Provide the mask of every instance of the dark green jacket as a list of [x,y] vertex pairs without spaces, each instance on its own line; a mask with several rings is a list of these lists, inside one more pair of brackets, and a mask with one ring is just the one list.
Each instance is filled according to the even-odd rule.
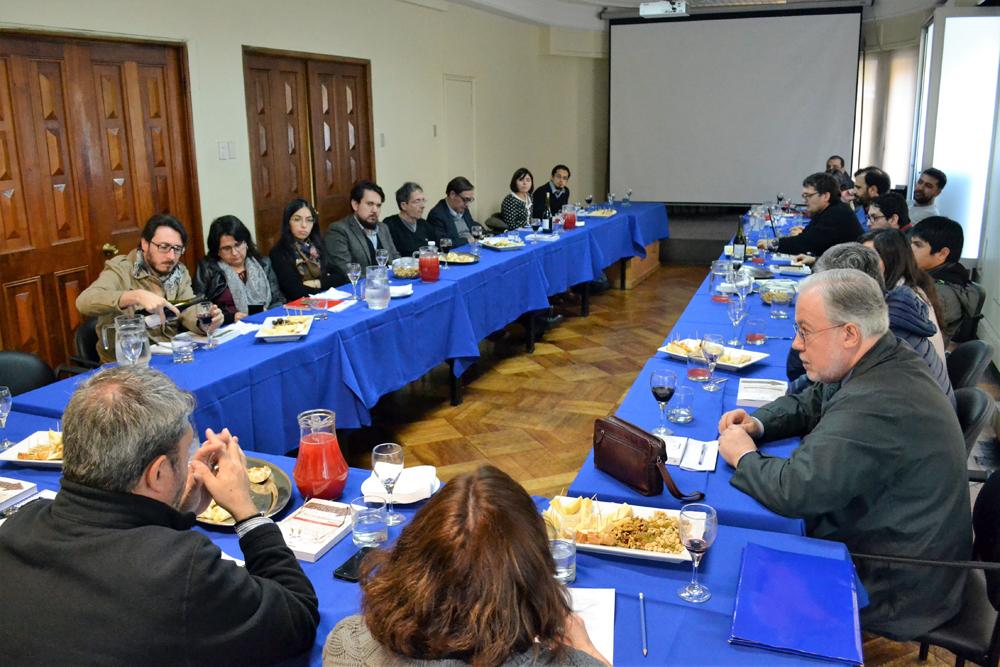
[[[844,542],[852,552],[940,559],[969,559],[972,541],[971,510],[963,436],[954,409],[929,374],[925,363],[905,344],[888,332],[865,354],[842,383],[827,385],[816,383],[799,395],[782,397],[753,413],[764,424],[764,441],[801,436],[801,444],[788,459],[751,454],[742,458],[731,483],[780,515],[805,518],[809,536]],[[858,561],[858,572],[870,596],[870,606],[860,611],[864,629],[905,641],[937,626],[958,612],[965,575],[962,571],[878,565]]]

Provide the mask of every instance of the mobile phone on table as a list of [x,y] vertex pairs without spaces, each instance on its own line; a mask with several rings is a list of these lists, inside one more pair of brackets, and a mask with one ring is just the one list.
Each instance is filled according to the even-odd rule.
[[360,567],[363,559],[366,554],[374,548],[372,547],[365,547],[360,549],[334,571],[333,576],[336,578],[356,583],[359,579]]

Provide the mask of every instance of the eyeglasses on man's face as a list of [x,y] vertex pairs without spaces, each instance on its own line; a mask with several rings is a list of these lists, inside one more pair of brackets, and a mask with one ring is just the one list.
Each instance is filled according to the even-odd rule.
[[466,204],[470,204],[476,201],[474,196],[461,196],[461,198]]
[[812,196],[817,196],[821,193],[813,191],[815,192],[803,192],[801,196],[804,201],[808,202]]
[[160,243],[150,242],[150,245],[162,254],[169,254],[171,253],[180,256],[184,253],[185,249],[184,245],[175,245],[168,243]]
[[809,331],[805,330],[797,323],[793,323],[793,328],[797,336],[801,338],[804,346],[808,345],[809,341],[813,339],[818,334],[845,326],[847,323],[843,323],[834,325],[814,331]]

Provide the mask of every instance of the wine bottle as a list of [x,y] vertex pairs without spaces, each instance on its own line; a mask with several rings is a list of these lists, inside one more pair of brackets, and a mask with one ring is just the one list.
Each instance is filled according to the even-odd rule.
[[551,198],[551,193],[546,191],[545,198],[545,205],[544,210],[542,213],[542,221],[541,232],[547,234],[551,234],[553,230],[552,227]]
[[747,243],[747,238],[744,231],[743,220],[741,215],[738,221],[738,227],[736,235],[733,240],[732,261],[734,268],[739,268],[743,263],[745,259]]

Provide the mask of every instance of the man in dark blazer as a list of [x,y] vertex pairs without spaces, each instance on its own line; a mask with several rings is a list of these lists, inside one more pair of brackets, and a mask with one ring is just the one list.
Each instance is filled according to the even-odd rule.
[[452,179],[446,186],[446,197],[438,202],[428,214],[427,219],[437,239],[450,238],[453,248],[465,244],[472,240],[470,231],[473,226],[479,224],[473,218],[468,206],[475,201],[475,193],[473,184],[465,177],[460,176]]
[[802,197],[811,216],[810,222],[796,234],[778,239],[776,246],[779,252],[793,254],[808,253],[818,257],[829,248],[839,243],[854,241],[864,232],[850,207],[840,201],[840,187],[836,179],[828,173],[818,172],[807,177],[803,182]]
[[400,256],[393,241],[389,228],[379,220],[379,214],[384,198],[384,191],[376,184],[369,181],[358,181],[351,190],[351,204],[353,213],[329,227],[324,237],[324,253],[330,270],[337,278],[335,284],[347,283],[347,264],[353,262],[360,264],[363,277],[368,266],[376,265],[376,250],[385,249],[389,252],[388,263]]
[[567,184],[571,174],[569,168],[561,163],[551,169],[551,180],[547,183],[534,190],[532,211],[536,213],[533,217],[540,217],[543,213],[546,201],[546,194],[549,194],[549,200],[550,210],[553,215],[562,210],[563,206],[570,202],[570,192]]

